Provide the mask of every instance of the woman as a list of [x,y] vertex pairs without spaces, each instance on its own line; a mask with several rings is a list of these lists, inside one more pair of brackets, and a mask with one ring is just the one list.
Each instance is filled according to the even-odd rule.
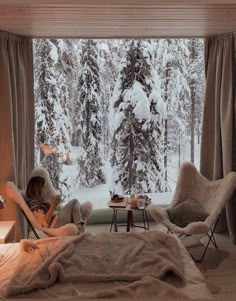
[[75,199],[70,201],[63,207],[59,210],[58,214],[55,214],[55,210],[57,206],[61,201],[60,195],[55,195],[49,204],[49,200],[46,200],[43,195],[43,189],[45,182],[44,178],[40,176],[35,176],[30,179],[26,191],[27,203],[29,207],[36,217],[39,223],[44,227],[48,227],[57,228],[66,224],[70,223],[74,223],[78,227],[79,233],[84,232],[84,226],[87,220],[92,212],[92,204],[89,202],[84,203],[80,206],[79,200]]

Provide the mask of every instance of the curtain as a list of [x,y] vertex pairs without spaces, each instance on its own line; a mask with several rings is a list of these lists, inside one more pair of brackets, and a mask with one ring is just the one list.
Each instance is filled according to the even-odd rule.
[[[210,37],[205,40],[205,72],[206,76],[205,99],[204,114],[203,118],[200,163],[200,172],[210,180],[216,180],[222,178],[234,169],[235,165],[235,156],[232,155],[235,148],[235,141],[233,138],[235,134],[234,130],[235,122],[234,110],[235,106],[234,93],[234,59],[235,55],[234,48],[234,35],[230,33],[217,36]],[[236,244],[236,206],[234,205],[235,195],[227,205],[225,212],[222,212],[219,224],[221,230],[228,228],[231,239]]]
[[[13,180],[20,189],[25,188],[28,179],[32,170],[34,162],[34,109],[33,86],[33,67],[32,40],[26,37],[17,36],[9,33],[0,31],[0,104],[1,108],[0,113],[0,158],[1,162],[0,167],[0,194],[4,194],[4,182],[8,180]],[[9,200],[6,199],[7,207],[0,211],[0,220],[16,220],[16,241],[24,237],[25,232],[23,220],[19,208]]]

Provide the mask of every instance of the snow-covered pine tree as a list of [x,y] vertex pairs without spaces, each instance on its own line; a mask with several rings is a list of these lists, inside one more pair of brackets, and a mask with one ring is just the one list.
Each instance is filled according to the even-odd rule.
[[92,187],[105,182],[101,149],[101,139],[102,135],[101,122],[101,90],[98,61],[98,54],[96,42],[93,40],[85,40],[82,42],[81,65],[81,74],[79,80],[79,97],[78,101],[80,104],[81,110],[79,113],[79,129],[81,133],[81,152],[78,163],[79,167],[79,174],[78,178],[81,186]]
[[69,132],[71,128],[71,124],[68,115],[68,111],[66,108],[66,101],[65,97],[67,96],[65,84],[66,81],[63,77],[63,71],[60,67],[59,58],[58,40],[48,40],[50,39],[42,40],[38,39],[34,40],[35,76],[35,103],[36,125],[36,133],[35,137],[38,137],[35,147],[39,149],[40,145],[46,143],[55,146],[60,152],[70,148],[70,137]]
[[[58,79],[58,85],[60,88],[60,102],[63,109],[66,123],[67,127],[67,132],[69,136],[65,137],[66,141],[71,141],[72,137],[72,125],[71,123],[73,111],[73,106],[77,95],[76,91],[78,83],[77,74],[77,64],[76,53],[73,40],[63,39],[59,39],[61,40],[57,40],[58,56],[59,56],[58,61],[57,67],[60,72]],[[71,145],[69,145],[68,150],[69,152],[71,149]]]
[[55,45],[57,53],[57,61],[55,65],[55,71],[57,88],[57,102],[54,107],[56,112],[57,124],[59,128],[57,139],[57,145],[58,152],[62,153],[65,155],[71,152],[71,145],[72,127],[69,114],[69,108],[68,104],[73,94],[74,89],[73,88],[75,76],[76,63],[74,57],[73,49],[70,40],[56,40],[54,39],[50,41]]
[[80,97],[80,86],[79,81],[82,74],[82,69],[81,60],[82,50],[83,40],[73,40],[73,46],[75,54],[76,66],[76,75],[74,91],[74,96],[69,103],[70,114],[71,118],[72,126],[72,138],[71,142],[73,146],[80,146],[81,142],[81,132],[80,125],[81,119],[80,121],[81,113],[81,102],[79,101]]
[[119,70],[118,68],[120,60],[120,52],[122,40],[99,40],[97,42],[99,54],[99,65],[101,85],[101,102],[102,124],[102,143],[103,147],[104,155],[107,159],[109,157],[110,145],[110,137],[109,120],[110,102],[117,78]]
[[[39,150],[41,145],[45,143],[55,146],[55,138],[51,135],[54,130],[54,124],[55,114],[52,101],[48,100],[50,94],[56,94],[55,89],[55,85],[51,85],[51,80],[53,77],[53,73],[52,69],[54,63],[51,54],[53,47],[52,43],[48,40],[36,39],[34,42],[34,84],[35,106],[35,127],[36,125],[35,134],[35,149]],[[38,155],[36,164],[41,162]]]
[[61,171],[61,166],[60,166],[57,154],[53,153],[50,154],[46,156],[45,156],[41,162],[41,166],[47,169],[51,180],[54,188],[59,191],[63,196],[62,192],[62,188],[60,184],[60,176],[62,169]]
[[187,78],[187,70],[189,54],[187,40],[183,39],[160,39],[157,44],[156,59],[155,58],[156,65],[156,69],[161,78],[162,95],[167,107],[167,118],[165,121],[165,144],[164,142],[165,150],[165,178],[167,181],[167,164],[168,158],[173,152],[178,154],[179,160],[179,166],[181,162],[181,150],[186,143],[187,132],[189,115],[188,110],[190,95],[190,91]]
[[203,39],[190,39],[188,42],[189,51],[190,53],[190,57],[188,67],[188,78],[189,84],[191,91],[191,105],[190,116],[189,121],[190,119],[189,125],[191,136],[191,159],[194,163],[194,148],[195,134],[198,138],[198,145],[200,142],[201,129],[202,121],[203,108],[204,88],[205,81],[204,78],[204,52],[203,50],[204,46]]
[[196,122],[195,120],[196,128],[195,126],[197,137],[197,143],[200,144],[200,138],[202,131],[202,125],[203,111],[204,103],[205,85],[204,64],[204,40],[202,39],[197,39],[195,47],[197,55],[196,62],[196,74],[197,72],[196,79],[197,77],[196,86],[196,108],[195,106],[196,112]]
[[[34,65],[35,73],[34,71],[35,78],[34,80],[35,84],[34,88],[35,96],[35,135],[36,139],[35,143],[35,147],[38,151],[42,145],[47,144],[55,147],[60,152],[69,151],[71,146],[70,141],[70,136],[69,132],[71,128],[70,121],[68,117],[68,112],[65,105],[66,101],[65,96],[68,94],[65,93],[65,72],[59,67],[63,64],[59,64],[59,48],[57,40],[42,39],[34,40],[34,59],[35,57]],[[57,162],[53,160],[55,164],[51,164],[48,160],[44,160],[43,164],[48,170],[50,174],[58,174],[57,181],[54,185],[62,191],[63,184],[60,180],[60,172]],[[39,165],[41,161],[38,154],[36,164]],[[51,170],[52,167],[55,170]]]
[[112,99],[112,109],[110,118],[112,129],[112,156],[111,161],[113,169],[114,192],[119,193],[130,193],[136,190],[136,193],[155,192],[160,192],[165,190],[165,185],[163,165],[163,155],[160,150],[160,142],[162,139],[163,120],[165,117],[165,106],[162,100],[159,85],[159,79],[150,62],[150,58],[143,42],[135,40],[126,41],[125,47],[124,56],[121,62],[119,76],[114,91]]
[[[65,130],[64,132],[65,134],[62,138],[62,143],[58,149],[59,153],[61,151],[63,155],[63,160],[64,164],[72,164],[71,157],[71,141],[73,132],[72,131],[72,122],[71,124],[73,108],[72,107],[75,100],[76,95],[77,81],[77,65],[76,54],[74,46],[74,41],[65,39],[54,40],[58,50],[58,62],[56,67],[59,72],[58,79],[57,78],[58,87],[60,87],[59,96],[60,104],[63,110],[63,122]],[[72,187],[71,183],[73,180],[70,176],[63,172],[61,172],[59,180],[60,184],[60,188],[63,198],[68,200],[71,196],[72,191]]]

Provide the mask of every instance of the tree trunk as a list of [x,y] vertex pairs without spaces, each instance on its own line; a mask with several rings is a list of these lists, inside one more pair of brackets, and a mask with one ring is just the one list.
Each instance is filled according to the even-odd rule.
[[133,168],[134,156],[134,145],[132,129],[130,127],[130,131],[129,148],[129,153],[128,170],[128,186],[129,184],[128,191],[129,194],[133,193],[132,188],[134,184],[134,172]]
[[[195,125],[195,112],[196,94],[196,88],[195,90],[196,85],[196,81],[193,79],[191,79],[190,87],[191,95],[191,162],[194,163],[194,143]],[[195,48],[195,41],[193,38],[191,48],[191,60],[193,63],[196,57]]]
[[178,164],[179,162],[178,166],[180,167],[181,163],[181,147],[180,140],[179,138],[178,149],[178,153],[179,161]]
[[[164,127],[165,125],[164,134],[164,160],[165,178],[165,183],[166,183],[165,187],[165,191],[167,191],[167,175],[168,177],[167,170],[167,161],[168,143],[168,116],[165,120]],[[165,89],[165,102],[168,108],[168,93],[169,77],[169,73],[170,65],[171,64],[167,63],[166,68]]]
[[194,141],[195,125],[195,86],[193,83],[191,86],[191,162],[194,163]]
[[200,138],[201,134],[200,127],[200,121],[198,116],[198,121],[197,130],[198,144],[200,144]]
[[[166,183],[167,184],[167,151],[168,147],[167,149],[168,141],[168,122],[166,118],[165,121],[165,126],[164,141],[164,153],[165,153],[164,157],[164,161],[165,175],[165,181]],[[166,185],[166,187],[168,186]]]
[[[132,129],[132,120],[129,120],[129,127],[130,125],[129,134],[129,152],[128,171],[128,193],[130,194],[135,181],[134,177],[135,177],[133,168],[134,156],[134,139]],[[133,82],[135,78],[134,66],[135,68],[135,62],[134,53],[132,53],[131,66],[131,78]]]

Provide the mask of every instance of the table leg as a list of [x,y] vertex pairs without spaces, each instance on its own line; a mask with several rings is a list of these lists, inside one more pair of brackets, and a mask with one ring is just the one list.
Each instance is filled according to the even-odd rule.
[[144,210],[142,210],[143,220],[143,227],[146,232],[146,224],[145,217]]
[[132,225],[133,217],[133,212],[130,210],[128,210],[127,213],[127,225],[126,232],[130,232],[130,226]]
[[148,231],[150,229],[148,217],[148,214],[145,208],[144,213],[146,217],[147,227]]
[[117,221],[117,211],[119,210],[114,209],[115,215],[114,222],[114,226],[115,232],[118,232]]
[[134,220],[133,215],[133,211],[131,211],[130,224],[133,228],[134,225]]
[[143,221],[145,232],[147,228],[146,226],[145,215],[144,210],[142,210],[142,211]]

